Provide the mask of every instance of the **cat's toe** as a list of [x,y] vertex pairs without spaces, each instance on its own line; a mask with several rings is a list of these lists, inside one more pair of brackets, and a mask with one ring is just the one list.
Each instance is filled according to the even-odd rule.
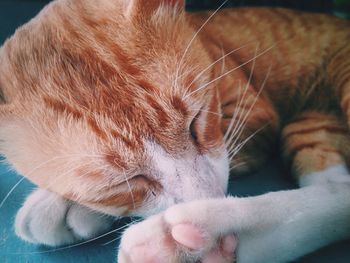
[[53,246],[70,243],[76,241],[75,237],[65,224],[65,218],[68,208],[68,204],[64,199],[57,196],[44,190],[37,190],[30,195],[17,214],[15,222],[15,230],[17,235],[28,242]]
[[231,263],[235,261],[235,251],[237,247],[238,242],[236,236],[232,234],[222,238],[218,241],[216,246],[210,251],[205,255],[201,261],[203,263]]
[[234,260],[234,256],[238,241],[235,235],[231,234],[225,236],[221,236],[211,235],[207,231],[202,229],[202,228],[189,223],[181,223],[173,226],[171,232],[172,236],[177,243],[199,254],[200,262],[205,263],[232,263]]
[[174,244],[169,236],[169,232],[164,224],[162,216],[161,214],[156,216],[153,216],[142,222],[131,226],[124,233],[121,240],[118,258],[118,263],[131,263],[142,262],[146,263],[150,262],[175,262],[173,257],[174,255],[175,248]]
[[42,244],[50,246],[59,246],[73,243],[77,241],[94,237],[110,228],[113,222],[112,219],[93,212],[82,206],[72,203],[57,195],[48,191],[39,189],[30,195],[22,207],[17,214],[15,222],[15,226],[16,234],[24,240],[37,244]]
[[171,229],[171,234],[173,239],[179,244],[192,250],[200,250],[208,246],[207,241],[208,238],[205,232],[193,225],[188,223],[183,223],[173,226]]
[[71,230],[78,239],[82,239],[87,240],[87,239],[96,237],[101,234],[108,231],[112,226],[114,220],[113,218],[100,213],[95,212],[83,206],[76,204],[70,206],[66,216],[66,223],[67,227]]
[[234,254],[237,244],[237,238],[232,234],[225,234],[214,232],[204,224],[200,224],[190,217],[184,218],[180,223],[177,219],[175,224],[168,221],[168,210],[166,212],[148,219],[138,224],[134,225],[125,232],[122,238],[119,255],[118,262],[123,263],[148,262],[184,262],[188,263],[195,262],[200,262],[207,263],[211,262],[230,263],[234,261]]

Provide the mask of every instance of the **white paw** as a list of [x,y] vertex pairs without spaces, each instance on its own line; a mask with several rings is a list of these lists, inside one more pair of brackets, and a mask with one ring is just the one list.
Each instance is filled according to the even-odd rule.
[[[184,262],[189,263],[193,262],[210,263],[232,263],[234,260],[234,254],[237,244],[237,238],[231,233],[220,233],[220,227],[212,223],[213,214],[205,209],[201,209],[200,202],[207,202],[201,201],[187,204],[176,205],[163,213],[152,217],[127,229],[122,238],[118,258],[118,263],[151,263]],[[199,217],[194,215],[200,215]]]
[[40,189],[33,192],[27,199],[22,207],[17,214],[15,222],[15,230],[17,235],[21,238],[31,243],[42,244],[50,246],[59,246],[76,242],[80,240],[85,240],[95,237],[111,228],[114,219],[92,211],[85,207],[69,201],[58,195],[45,190]]

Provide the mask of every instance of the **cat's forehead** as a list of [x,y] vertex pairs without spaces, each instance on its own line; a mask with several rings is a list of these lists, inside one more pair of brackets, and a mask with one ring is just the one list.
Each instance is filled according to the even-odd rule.
[[[24,83],[31,83],[37,86],[42,86],[51,83],[65,87],[69,85],[73,88],[85,86],[91,88],[101,85],[112,85],[122,87],[130,86],[147,90],[159,89],[163,91],[184,87],[191,83],[195,75],[194,71],[196,63],[200,61],[205,61],[205,57],[198,53],[192,54],[189,50],[184,54],[188,42],[193,33],[184,22],[184,17],[182,13],[176,13],[162,5],[150,15],[135,19],[126,18],[125,1],[101,1],[101,5],[97,5],[95,1],[60,1],[53,2],[33,20],[19,30],[6,45],[8,56],[13,65],[12,71],[19,73],[18,78]],[[181,93],[186,89],[178,89]],[[37,83],[40,79],[43,83]],[[135,0],[129,2],[140,2]]]
[[[102,138],[116,137],[128,144],[121,131],[132,131],[127,138],[130,142],[142,137],[156,141],[169,151],[175,152],[182,148],[188,134],[188,117],[201,105],[185,99],[188,86],[193,80],[194,76],[191,72],[193,64],[188,63],[179,64],[188,40],[183,38],[186,32],[182,22],[167,9],[163,12],[155,12],[151,18],[143,19],[137,23],[126,19],[120,5],[111,3],[124,1],[102,1],[103,7],[96,5],[96,1],[63,1],[56,1],[47,8],[35,19],[19,30],[11,40],[7,42],[2,53],[2,61],[6,61],[0,67],[0,76],[8,79],[5,84],[7,90],[22,90],[24,94],[32,94],[41,99],[40,104],[59,114],[69,114],[76,118],[82,118],[96,135]],[[184,73],[182,65],[187,65]]]

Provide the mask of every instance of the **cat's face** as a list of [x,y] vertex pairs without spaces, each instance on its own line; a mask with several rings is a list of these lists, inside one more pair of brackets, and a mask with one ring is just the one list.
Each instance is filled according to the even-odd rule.
[[155,213],[175,203],[200,198],[222,196],[226,191],[228,175],[228,160],[223,141],[219,95],[212,85],[202,88],[212,78],[210,70],[196,77],[211,62],[198,39],[191,41],[195,32],[187,23],[182,10],[184,5],[181,1],[141,0],[59,0],[50,5],[36,18],[17,32],[0,50],[0,85],[4,102],[1,109],[1,150],[18,171],[40,186],[63,195],[68,198],[112,215],[131,214],[145,216]]

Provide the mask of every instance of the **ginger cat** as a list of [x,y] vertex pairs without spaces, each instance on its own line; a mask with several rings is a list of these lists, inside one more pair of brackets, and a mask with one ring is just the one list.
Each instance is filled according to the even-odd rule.
[[[184,11],[184,2],[179,0],[57,0],[47,6],[37,17],[21,28],[0,49],[0,72],[1,104],[0,150],[17,171],[41,187],[28,197],[16,218],[16,232],[22,238],[30,242],[56,246],[94,237],[110,228],[113,220],[98,213],[115,216],[136,215],[150,218],[131,227],[123,234],[118,257],[118,262],[260,262],[287,262],[335,241],[350,237],[350,176],[347,167],[350,157],[350,136],[348,127],[350,118],[350,22],[324,15],[303,13],[282,9],[248,8],[189,14]],[[230,166],[235,174],[257,168],[268,156],[271,145],[282,139],[282,153],[301,189],[276,192],[249,198],[225,197]]]

